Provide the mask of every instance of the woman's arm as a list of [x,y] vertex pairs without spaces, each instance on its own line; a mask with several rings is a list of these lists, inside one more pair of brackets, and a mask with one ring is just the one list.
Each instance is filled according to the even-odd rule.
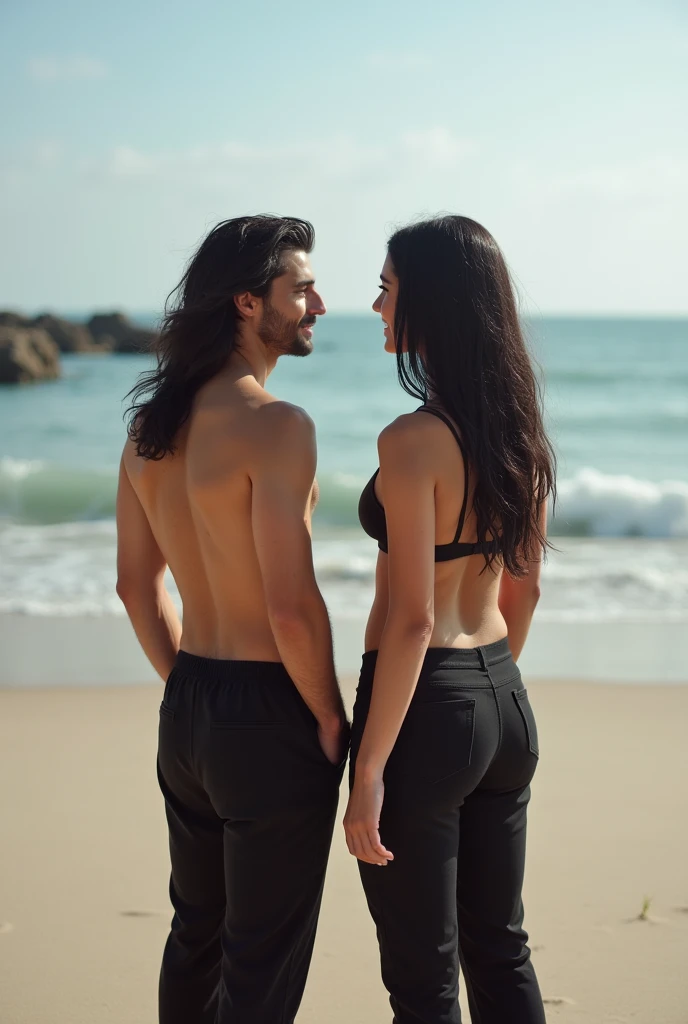
[[356,762],[354,785],[344,823],[349,850],[355,856],[370,863],[385,864],[393,855],[380,844],[379,820],[383,796],[383,771],[397,738],[415,690],[434,625],[435,478],[428,464],[427,445],[419,441],[416,418],[411,423],[406,415],[385,429],[379,440],[380,472],[378,480],[386,514],[388,542],[388,615],[380,641],[369,713]]
[[[500,584],[499,607],[507,626],[509,646],[514,660],[518,659],[525,644],[533,617],[540,595],[540,583],[543,554],[541,550],[528,559],[528,575],[516,580],[504,571]],[[547,519],[547,501],[541,504],[539,512],[539,524],[544,537],[546,535]]]

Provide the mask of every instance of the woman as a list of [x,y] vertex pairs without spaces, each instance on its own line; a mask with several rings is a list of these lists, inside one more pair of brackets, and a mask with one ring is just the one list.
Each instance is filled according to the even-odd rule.
[[473,1024],[541,1024],[545,1015],[524,932],[521,896],[529,786],[537,764],[538,742],[534,717],[515,662],[523,648],[539,593],[540,564],[546,547],[547,498],[554,493],[554,455],[543,426],[538,387],[522,336],[507,266],[495,241],[483,227],[468,218],[447,216],[405,227],[392,235],[381,277],[381,293],[372,308],[382,316],[386,351],[396,353],[401,386],[424,404],[391,424],[379,436],[379,469],[362,493],[359,512],[363,527],[379,544],[375,599],[368,624],[353,723],[350,800],[344,824],[349,850],[356,858],[380,945],[383,980],[390,993],[395,1024],[454,1024],[459,1021],[458,966],[461,958]]

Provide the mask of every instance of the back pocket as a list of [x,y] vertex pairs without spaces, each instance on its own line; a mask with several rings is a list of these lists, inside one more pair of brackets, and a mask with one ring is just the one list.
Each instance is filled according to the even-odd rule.
[[530,752],[536,757],[539,757],[539,748],[537,728],[533,711],[529,701],[526,689],[521,689],[512,692],[515,701],[522,717],[524,724]]
[[438,783],[468,768],[470,764],[473,745],[475,718],[475,699],[463,699],[419,703],[411,705],[388,763],[390,775],[427,784]]

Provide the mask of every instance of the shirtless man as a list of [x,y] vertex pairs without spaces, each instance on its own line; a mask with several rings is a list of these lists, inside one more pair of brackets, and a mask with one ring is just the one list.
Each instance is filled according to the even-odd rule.
[[[158,771],[169,827],[171,862],[170,895],[175,912],[162,963],[159,997],[160,1024],[291,1024],[298,1010],[309,968],[349,732],[334,669],[330,623],[313,571],[309,520],[316,500],[314,425],[303,410],[276,399],[265,390],[266,379],[281,355],[309,355],[316,318],[326,312],[308,260],[314,241],[312,225],[296,219],[259,216],[221,222],[203,241],[180,283],[176,305],[166,316],[159,344],[157,369],[144,376],[134,389],[129,434],[122,458],[118,496],[118,590],[145,653],[166,684],[160,712]],[[184,608],[183,627],[162,581],[168,565],[177,583]]]

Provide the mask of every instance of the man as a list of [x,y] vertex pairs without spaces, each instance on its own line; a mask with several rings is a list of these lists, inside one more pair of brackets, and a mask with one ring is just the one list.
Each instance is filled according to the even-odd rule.
[[[310,532],[311,512],[316,500],[314,428],[305,411],[270,396],[264,386],[280,355],[309,355],[316,318],[326,312],[308,260],[315,239],[311,225],[297,219],[260,216],[224,221],[202,242],[179,285],[177,302],[165,317],[159,343],[157,368],[134,387],[128,440],[122,458],[118,496],[118,590],[143,649],[166,684],[160,712],[158,771],[170,833],[172,926],[163,956],[159,1000],[161,1024],[290,1024],[301,1000],[310,962],[347,743],[348,728],[335,675],[329,619],[314,577]],[[177,583],[184,607],[183,628],[162,580],[168,565]]]

